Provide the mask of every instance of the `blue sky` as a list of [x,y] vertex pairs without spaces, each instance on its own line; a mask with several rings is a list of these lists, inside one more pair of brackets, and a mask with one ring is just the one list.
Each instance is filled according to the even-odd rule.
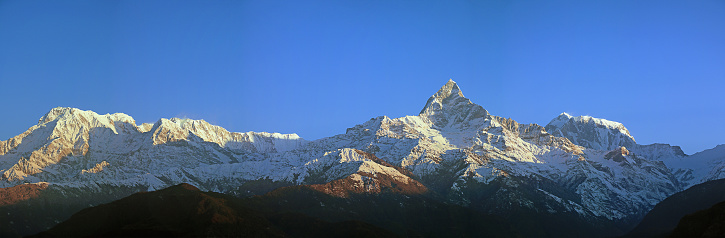
[[391,117],[417,114],[428,98],[452,77],[467,97],[495,115],[512,118],[520,122],[544,125],[562,112],[599,117],[622,122],[641,145],[658,142],[680,145],[688,155],[725,142],[725,92],[725,2],[718,0],[695,1],[210,1],[0,1],[0,95],[3,101],[0,119],[0,141],[23,132],[54,106],[75,107],[103,114],[121,112],[131,115],[140,123],[171,117],[203,119],[233,131],[259,131],[295,133],[310,140],[345,133],[345,129],[382,114]]

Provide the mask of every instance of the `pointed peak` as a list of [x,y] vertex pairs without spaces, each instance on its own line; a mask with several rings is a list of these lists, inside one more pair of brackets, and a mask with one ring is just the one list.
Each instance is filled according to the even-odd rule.
[[432,105],[433,106],[438,103],[438,107],[435,108],[440,110],[439,105],[445,100],[455,100],[455,98],[458,98],[467,100],[462,93],[459,87],[456,82],[451,79],[449,79],[446,84],[441,87],[435,94],[430,97],[426,103],[426,106],[421,110],[420,114],[430,110]]
[[449,79],[446,84],[441,87],[435,94],[430,97],[423,108],[420,113],[421,115],[432,110],[441,110],[442,104],[444,100],[448,101],[455,98],[465,99],[459,87],[456,82],[451,79]]
[[574,117],[569,114],[565,112],[563,112],[551,120],[546,126],[547,130],[553,130],[557,129],[561,127],[570,120]]
[[480,106],[473,103],[464,96],[456,82],[451,79],[449,79],[446,84],[442,87],[433,95],[429,98],[419,115],[434,118],[436,123],[448,124],[448,122],[452,120],[458,122],[458,121],[471,120],[489,115],[487,111]]
[[451,79],[449,79],[445,85],[441,87],[437,93],[432,96],[441,100],[445,98],[447,98],[453,95],[457,95],[461,97],[465,97],[464,96],[456,82]]

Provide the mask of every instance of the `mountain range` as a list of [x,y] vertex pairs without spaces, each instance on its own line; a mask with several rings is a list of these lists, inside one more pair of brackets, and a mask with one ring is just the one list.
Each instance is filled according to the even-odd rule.
[[[564,113],[552,119],[547,125],[521,124],[512,119],[493,115],[464,96],[458,85],[451,79],[429,98],[418,115],[398,118],[376,117],[347,129],[346,133],[312,141],[305,140],[294,134],[255,132],[238,133],[198,120],[174,118],[139,124],[130,116],[120,113],[103,115],[74,108],[54,108],[40,118],[37,124],[21,134],[0,143],[0,214],[9,214],[0,229],[5,234],[30,235],[49,229],[82,209],[117,200],[137,192],[159,190],[184,183],[206,192],[219,193],[241,198],[302,188],[335,197],[335,204],[353,200],[362,203],[361,196],[387,205],[396,200],[403,208],[411,196],[418,208],[428,204],[454,206],[481,221],[502,220],[502,233],[523,228],[533,230],[516,236],[560,237],[595,236],[601,237],[621,235],[630,230],[657,204],[672,195],[698,184],[725,177],[725,144],[688,156],[678,147],[665,144],[639,145],[623,124],[603,119]],[[320,208],[301,210],[294,211],[311,217],[330,220],[331,211],[321,212]],[[408,224],[384,229],[403,235],[407,229],[425,229]],[[371,216],[360,216],[355,219],[381,227]],[[335,223],[354,215],[339,216]]]

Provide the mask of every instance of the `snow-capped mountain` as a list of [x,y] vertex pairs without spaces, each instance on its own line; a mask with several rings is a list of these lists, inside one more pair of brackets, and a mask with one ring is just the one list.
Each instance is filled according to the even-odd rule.
[[725,145],[720,145],[712,149],[706,150],[689,156],[684,153],[679,146],[674,146],[658,143],[646,145],[637,144],[626,128],[621,123],[584,116],[573,117],[566,113],[562,114],[555,118],[546,126],[546,130],[557,136],[565,137],[577,144],[593,150],[609,150],[624,147],[634,154],[652,161],[659,161],[663,162],[683,189],[708,181],[725,178]]
[[599,150],[612,150],[621,146],[632,147],[636,144],[635,140],[630,134],[623,124],[603,119],[595,118],[588,116],[580,116],[574,117],[566,113],[562,113],[557,117],[553,119],[546,125],[545,129],[554,135],[567,138],[576,144],[584,147]]
[[96,190],[100,188],[142,187],[148,190],[156,190],[181,183],[189,183],[203,190],[243,195],[250,184],[267,183],[272,187],[303,184],[324,184],[331,195],[343,197],[350,193],[376,193],[387,191],[411,194],[433,191],[446,201],[505,216],[511,210],[526,209],[546,214],[563,214],[591,221],[631,221],[639,219],[658,202],[670,195],[700,182],[725,177],[722,146],[690,156],[685,155],[678,147],[661,144],[639,145],[621,123],[586,116],[574,117],[564,113],[555,118],[545,127],[535,124],[521,124],[512,119],[495,116],[465,97],[457,84],[450,79],[441,89],[428,99],[419,115],[396,118],[381,116],[347,129],[346,133],[308,142],[293,134],[256,132],[238,133],[198,120],[173,118],[160,120],[153,124],[137,125],[133,118],[121,113],[103,115],[72,108],[55,108],[42,117],[37,124],[22,134],[0,143],[0,187],[43,182],[57,189],[67,188]]
[[671,169],[673,174],[679,178],[686,188],[691,186],[718,179],[725,178],[725,145],[720,144],[714,148],[699,152],[686,157],[672,157],[662,161]]
[[[162,119],[151,126],[147,124],[137,126],[133,118],[124,114],[102,115],[73,108],[54,108],[40,119],[38,125],[32,127],[22,134],[8,140],[0,142],[0,164],[5,187],[28,182],[51,181],[55,183],[70,183],[82,186],[83,179],[75,178],[88,173],[96,173],[106,170],[104,177],[108,177],[109,181],[119,182],[125,179],[133,179],[133,174],[155,172],[162,168],[185,167],[192,168],[204,164],[227,163],[237,160],[234,154],[227,155],[219,152],[252,153],[277,153],[287,151],[308,143],[294,134],[264,133],[249,132],[245,133],[234,133],[200,120],[178,119]],[[180,160],[169,161],[172,157]]]

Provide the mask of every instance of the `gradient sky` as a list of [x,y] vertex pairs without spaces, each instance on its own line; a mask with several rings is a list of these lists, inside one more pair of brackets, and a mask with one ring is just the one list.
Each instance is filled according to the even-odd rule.
[[0,141],[22,133],[53,107],[64,106],[104,113],[124,112],[140,123],[171,117],[201,118],[235,132],[262,131],[298,134],[308,140],[344,133],[345,129],[380,115],[394,117],[417,115],[429,97],[451,78],[459,84],[465,96],[494,114],[526,123],[545,124],[562,112],[599,117],[624,123],[639,144],[666,143],[681,146],[688,155],[725,142],[725,0],[684,1],[211,1],[0,1],[0,126]]

